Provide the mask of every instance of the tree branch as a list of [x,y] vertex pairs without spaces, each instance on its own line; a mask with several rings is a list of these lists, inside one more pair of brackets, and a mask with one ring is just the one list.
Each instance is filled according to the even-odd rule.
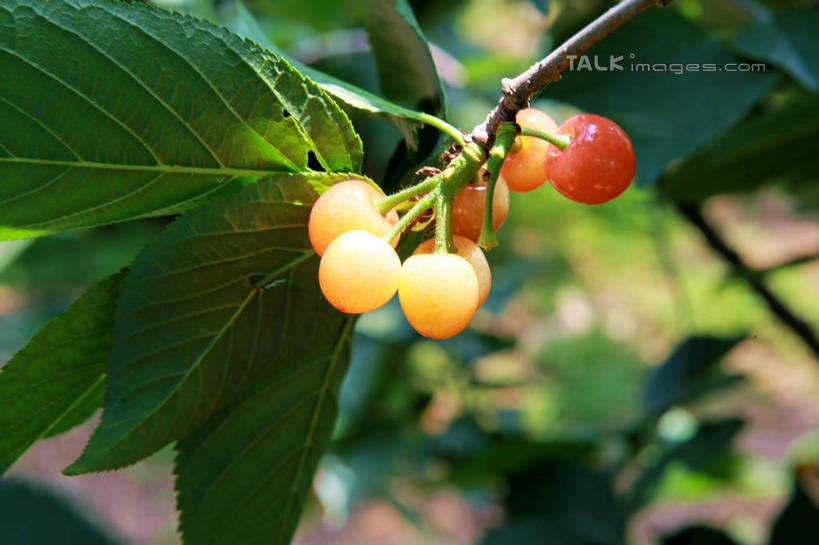
[[795,313],[767,287],[762,275],[744,263],[742,259],[720,236],[703,216],[699,207],[695,205],[689,205],[676,202],[675,204],[681,215],[701,232],[709,246],[730,264],[736,274],[744,279],[757,294],[763,298],[771,311],[775,315],[802,340],[819,360],[819,339],[810,325]]
[[560,79],[562,73],[570,64],[570,57],[582,55],[595,44],[626,22],[653,5],[668,5],[673,0],[622,0],[584,28],[547,56],[513,79],[503,79],[502,84],[503,97],[496,106],[488,115],[484,122],[474,128],[471,134],[473,140],[487,150],[491,147],[498,127],[501,122],[514,120],[517,111],[527,107],[532,95],[547,84]]

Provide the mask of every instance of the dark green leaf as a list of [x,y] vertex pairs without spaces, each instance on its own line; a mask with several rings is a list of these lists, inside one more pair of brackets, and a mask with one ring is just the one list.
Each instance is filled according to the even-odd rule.
[[310,209],[317,193],[309,187],[328,184],[350,175],[281,175],[247,187],[234,201],[202,207],[180,218],[139,255],[126,278],[117,314],[106,401],[102,422],[80,459],[66,471],[72,474],[118,468],[133,463],[171,442],[187,435],[252,384],[263,383],[266,376],[278,376],[289,362],[282,360],[283,348],[301,339],[298,327],[319,328],[324,322],[337,320],[339,316],[317,293],[316,257],[310,246],[306,228]]
[[117,539],[80,514],[67,498],[62,497],[40,486],[19,480],[1,480],[0,485],[0,538],[0,543],[11,545],[115,545],[123,542]]
[[[387,97],[414,106],[441,117],[446,117],[446,106],[443,86],[438,74],[427,41],[407,0],[368,0],[366,26],[377,67],[382,91]],[[438,130],[432,127],[427,127],[418,133],[417,143],[409,140],[400,143],[390,160],[384,179],[386,188],[394,190],[413,181],[412,176],[420,164],[436,159],[435,152],[442,139]]]
[[542,463],[514,476],[509,482],[509,492],[505,502],[508,514],[512,520],[521,517],[536,516],[555,531],[557,537],[561,537],[568,543],[581,543],[591,545],[608,545],[621,542],[624,529],[624,521],[614,497],[609,479],[602,474],[568,462],[559,461]]
[[378,68],[382,90],[385,95],[393,99],[413,104],[428,102],[432,113],[445,115],[444,92],[428,45],[409,4],[406,0],[369,0],[368,5],[366,26],[373,52]]
[[699,392],[699,388],[723,356],[729,352],[743,337],[724,338],[697,336],[687,339],[678,346],[665,362],[651,371],[646,380],[643,393],[643,404],[647,413],[660,413],[679,403],[686,401]]
[[16,75],[0,79],[0,173],[5,181],[0,192],[0,238],[23,238],[128,219],[184,211],[217,193],[234,192],[246,179],[281,171],[305,171],[311,151],[325,170],[358,170],[362,156],[361,144],[345,114],[312,82],[305,79],[285,61],[218,27],[196,19],[143,5],[99,0],[0,0],[0,71]]
[[663,191],[667,196],[684,202],[695,203],[717,194],[746,192],[781,181],[794,190],[817,193],[819,182],[819,156],[816,152],[816,144],[819,139],[819,96],[811,95],[795,98],[749,119],[733,128],[702,151],[690,157],[668,173],[663,182]]
[[685,528],[663,538],[663,545],[736,545],[735,541],[721,531],[707,526],[697,525],[693,525]]
[[[349,360],[350,333],[354,318],[341,319],[335,312],[317,324],[312,316],[304,315],[288,331],[288,345],[272,364],[278,368],[277,377],[263,386],[255,385],[224,410],[214,416],[206,425],[179,444],[176,466],[180,527],[186,545],[287,545],[292,538],[319,459],[326,448],[333,430],[337,408],[338,391]],[[310,306],[326,305],[315,287],[311,293],[295,293],[298,304],[305,305],[306,296],[316,300]],[[318,273],[314,262],[310,272]]]
[[116,299],[120,291],[124,274],[118,274],[94,284],[64,312],[47,323],[0,371],[0,450],[0,474],[4,473],[18,457],[40,438],[61,433],[83,422],[102,404],[105,387],[105,371],[111,348],[111,341]]
[[738,52],[751,58],[769,62],[782,69],[812,91],[819,91],[819,40],[816,33],[819,28],[819,10],[813,9],[778,14],[774,19],[756,22],[735,37],[732,43]]
[[790,545],[804,543],[807,536],[819,536],[819,507],[797,479],[790,498],[787,504],[774,523],[768,545]]
[[[589,52],[589,66],[593,66],[595,57],[600,65],[610,68],[610,58],[618,59],[623,71],[601,71],[581,70],[580,60],[575,60],[575,71],[567,71],[560,82],[546,88],[546,95],[573,104],[590,112],[610,117],[625,129],[634,145],[637,161],[637,178],[642,183],[654,183],[669,161],[688,155],[707,143],[740,119],[771,87],[777,79],[776,73],[727,71],[726,65],[739,62],[738,58],[728,53],[701,28],[669,10],[656,9],[645,12],[601,42]],[[688,64],[700,67],[698,72],[687,70]],[[706,65],[712,65],[716,71],[705,72]],[[652,65],[651,70],[644,70],[646,65]]]
[[745,425],[745,421],[740,418],[729,417],[724,419],[708,420],[701,422],[698,430],[694,437],[683,443],[673,448],[671,457],[686,464],[693,471],[707,472],[729,452],[735,438]]

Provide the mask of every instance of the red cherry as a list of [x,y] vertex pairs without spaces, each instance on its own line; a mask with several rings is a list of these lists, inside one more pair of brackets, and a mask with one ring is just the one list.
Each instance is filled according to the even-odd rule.
[[624,130],[611,121],[601,116],[590,114],[580,114],[569,119],[559,127],[558,133],[569,135],[572,142],[562,151],[550,144],[545,162],[549,180],[560,193],[574,201],[587,204],[597,204],[606,202],[623,193],[630,184],[635,174],[636,163],[632,145]]

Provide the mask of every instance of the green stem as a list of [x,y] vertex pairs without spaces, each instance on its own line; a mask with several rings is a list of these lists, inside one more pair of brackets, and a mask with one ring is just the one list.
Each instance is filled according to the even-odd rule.
[[457,252],[452,236],[452,212],[454,195],[448,195],[442,191],[438,196],[435,203],[436,215],[435,238],[434,252],[444,254]]
[[423,181],[413,186],[404,189],[392,195],[386,196],[377,203],[377,208],[380,214],[385,215],[396,206],[416,196],[430,191],[439,185],[442,178],[441,173]]
[[440,187],[440,196],[436,202],[435,253],[455,252],[456,249],[452,240],[452,209],[455,196],[475,177],[486,157],[484,150],[479,146],[471,142],[464,144],[461,152],[451,161],[449,165],[441,174],[443,181]]
[[495,142],[489,154],[489,158],[486,163],[486,173],[487,171],[485,202],[484,206],[482,227],[478,243],[482,248],[487,249],[497,246],[498,242],[494,231],[493,216],[494,190],[502,164],[517,135],[517,127],[511,123],[503,123],[498,128]]
[[548,142],[556,146],[558,149],[563,150],[571,143],[571,137],[567,135],[563,135],[543,132],[533,129],[522,127],[521,130],[521,135],[539,138]]
[[415,203],[411,209],[405,214],[401,218],[391,231],[385,238],[389,242],[402,233],[419,215],[432,206],[440,192],[439,188],[435,188]]
[[441,119],[432,115],[424,113],[419,113],[417,118],[427,124],[435,127],[449,135],[459,144],[464,147],[465,141],[463,135],[460,130]]

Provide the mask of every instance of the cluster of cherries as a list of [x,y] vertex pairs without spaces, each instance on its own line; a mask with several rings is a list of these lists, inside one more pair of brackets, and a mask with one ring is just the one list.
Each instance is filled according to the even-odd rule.
[[[380,308],[398,292],[400,305],[409,323],[424,336],[441,339],[456,335],[467,326],[488,295],[491,283],[491,273],[483,252],[477,244],[484,219],[486,184],[480,181],[466,185],[455,197],[452,208],[452,234],[457,252],[435,251],[435,239],[424,241],[402,265],[395,250],[400,234],[394,232],[400,218],[394,208],[382,214],[378,204],[386,197],[376,188],[363,180],[349,179],[336,184],[322,194],[313,207],[309,221],[309,235],[312,246],[321,257],[318,282],[326,299],[341,312],[357,314]],[[621,194],[630,184],[635,172],[635,159],[632,146],[625,132],[610,120],[596,115],[583,114],[572,117],[559,127],[547,114],[532,108],[519,111],[515,120],[525,133],[527,129],[565,139],[566,144],[560,147],[538,136],[517,136],[503,162],[493,196],[492,217],[493,230],[497,230],[506,218],[509,206],[509,191],[526,192],[541,186],[548,180],[560,193],[574,201],[587,204],[603,203]]]

